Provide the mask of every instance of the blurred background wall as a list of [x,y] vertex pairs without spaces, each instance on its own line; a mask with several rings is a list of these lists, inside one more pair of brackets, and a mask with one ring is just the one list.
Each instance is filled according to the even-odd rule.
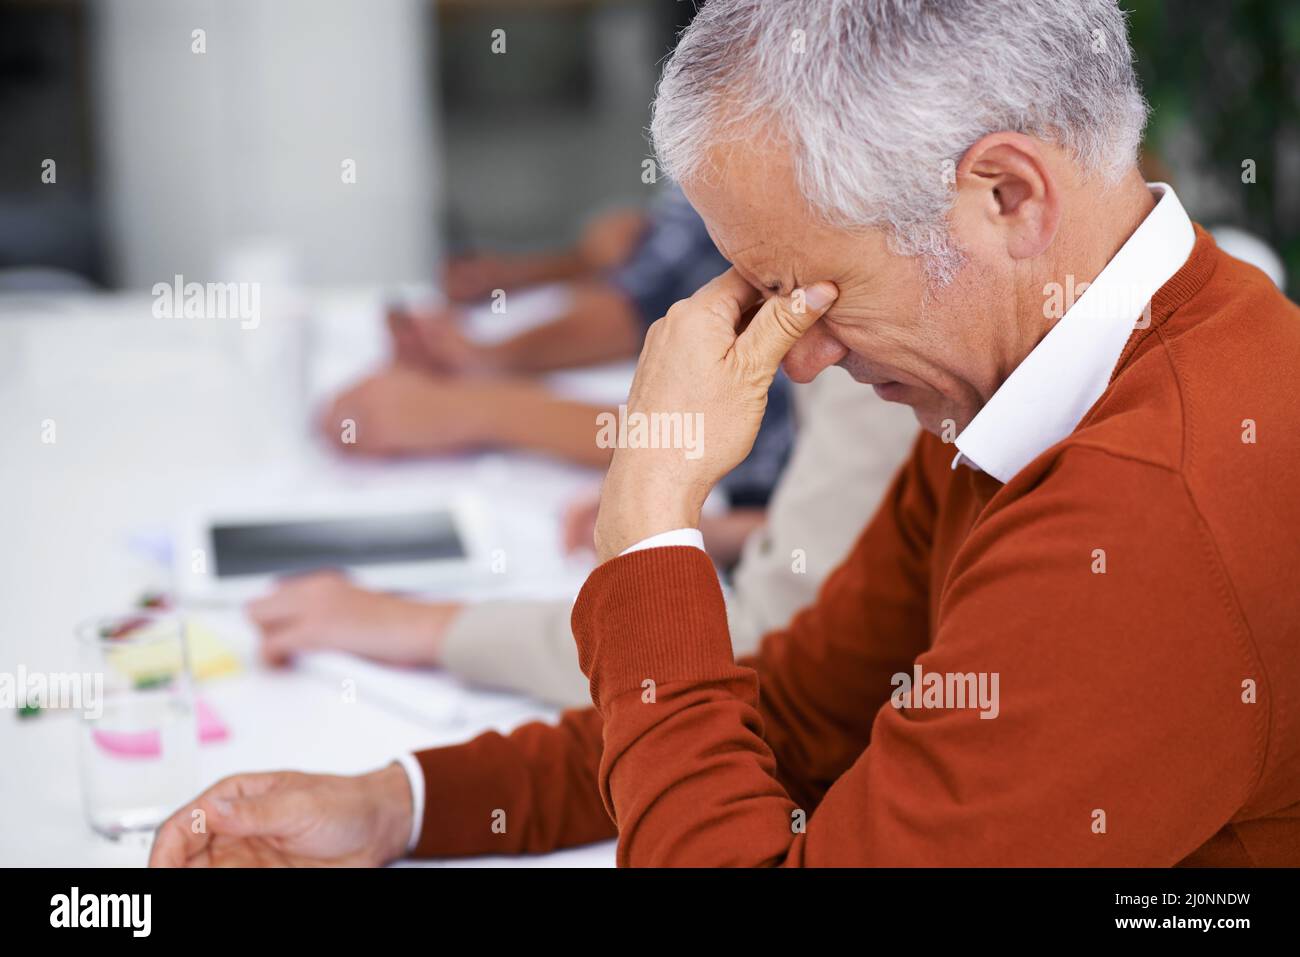
[[[417,281],[431,277],[444,235],[459,246],[530,247],[573,236],[592,209],[645,199],[640,163],[648,154],[644,131],[657,65],[690,12],[677,0],[528,0],[524,2],[389,0],[0,0],[0,127],[7,131],[0,163],[0,268],[42,266],[110,288],[147,286],[178,273],[198,279],[219,279],[234,257],[271,250],[289,261],[295,278],[311,284]],[[492,53],[493,30],[504,30],[505,55]],[[54,159],[56,182],[43,182],[45,160]],[[355,183],[343,182],[346,160],[355,162]]]
[[[430,278],[443,244],[525,249],[573,237],[592,210],[647,198],[641,175],[648,105],[659,63],[694,7],[685,0],[0,0],[0,268],[40,266],[108,288],[147,286],[175,274],[213,280],[248,248],[283,254],[299,280],[315,284],[414,281]],[[1282,0],[1127,0],[1140,71],[1155,112],[1145,160],[1150,175],[1171,178],[1194,216],[1211,225],[1238,225],[1265,239],[1300,276],[1300,2]],[[56,160],[57,183],[42,182],[43,161]],[[356,183],[343,183],[341,163],[355,160]],[[492,53],[493,30],[504,30],[505,54]],[[195,29],[205,30],[206,53],[193,53]],[[1254,182],[1242,182],[1242,163],[1255,161]]]
[[[138,287],[178,273],[200,277],[223,272],[223,256],[238,255],[251,243],[273,242],[290,254],[301,279],[310,282],[402,279],[426,271],[435,253],[439,156],[433,133],[438,127],[424,69],[436,50],[436,31],[419,0],[166,0],[100,0],[87,4],[92,116],[108,272],[114,282]],[[345,181],[345,163],[355,162],[355,182]],[[194,53],[199,28],[207,52]]]

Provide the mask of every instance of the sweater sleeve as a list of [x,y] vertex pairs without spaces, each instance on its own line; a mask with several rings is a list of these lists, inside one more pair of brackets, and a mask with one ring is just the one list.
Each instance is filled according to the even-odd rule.
[[[1206,841],[1241,807],[1259,773],[1267,723],[1263,706],[1242,702],[1243,679],[1264,681],[1205,530],[1177,473],[1085,448],[1070,450],[1036,490],[982,516],[947,573],[933,640],[915,662],[926,674],[965,676],[991,694],[978,706],[895,706],[893,672],[915,674],[905,653],[921,639],[902,640],[888,627],[916,612],[911,599],[872,579],[915,575],[915,545],[896,508],[875,519],[849,563],[828,582],[815,609],[765,644],[752,670],[729,660],[721,604],[707,562],[686,550],[667,549],[615,559],[595,570],[573,612],[580,656],[605,724],[598,784],[620,830],[618,858],[622,865],[1172,865]],[[1109,564],[1096,573],[1097,548]]]
[[539,722],[528,723],[506,736],[492,731],[460,745],[417,752],[425,783],[424,819],[414,857],[449,857],[488,854],[536,854],[613,838],[617,832],[600,799],[595,779],[601,748],[601,716],[591,708],[565,711],[556,725]]
[[[465,606],[448,630],[442,652],[442,664],[448,671],[480,685],[520,692],[561,708],[584,707],[590,703],[589,682],[580,669],[570,621],[572,604],[568,601],[491,601]],[[734,627],[735,603],[728,603],[729,619],[733,622],[732,635],[739,651],[750,651],[759,643],[757,634],[742,645]]]

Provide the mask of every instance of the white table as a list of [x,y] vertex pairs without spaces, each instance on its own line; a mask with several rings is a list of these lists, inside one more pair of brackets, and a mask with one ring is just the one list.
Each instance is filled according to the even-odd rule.
[[[163,539],[172,521],[205,497],[258,486],[289,490],[326,483],[374,490],[469,485],[502,501],[501,526],[517,554],[534,556],[500,584],[500,594],[572,595],[583,569],[559,559],[555,525],[562,503],[597,480],[591,473],[526,456],[498,455],[392,465],[344,464],[307,439],[301,425],[309,407],[275,376],[279,352],[274,330],[241,330],[236,320],[152,319],[149,297],[124,295],[41,301],[0,300],[0,672],[77,670],[71,630],[81,619],[123,610],[145,589],[167,585],[166,571],[148,556],[148,544]],[[489,719],[479,716],[482,693],[447,681],[440,690],[472,718],[439,724],[396,708],[362,682],[354,703],[347,703],[330,680],[306,669],[267,670],[255,662],[252,633],[237,612],[212,612],[210,623],[246,662],[241,674],[207,683],[201,691],[231,728],[229,740],[201,747],[203,785],[235,771],[286,768],[347,774],[377,767],[399,752],[465,740],[490,725],[503,729],[554,712],[524,698],[495,702]],[[141,865],[148,855],[145,843],[111,843],[92,834],[82,816],[76,754],[76,716],[49,712],[25,721],[0,712],[0,865]],[[356,290],[314,295],[303,302],[312,332],[311,395],[318,395],[379,361],[383,352],[376,291]],[[537,858],[477,858],[471,865],[613,865],[613,842]],[[556,384],[576,394],[613,399],[627,382],[628,368],[560,377]]]

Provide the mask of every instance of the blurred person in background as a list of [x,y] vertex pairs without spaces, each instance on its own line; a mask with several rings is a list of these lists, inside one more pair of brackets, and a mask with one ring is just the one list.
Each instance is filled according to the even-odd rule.
[[[576,249],[554,256],[482,257],[453,258],[446,270],[448,305],[389,314],[399,358],[443,374],[529,374],[628,358],[639,352],[645,328],[678,300],[727,268],[701,220],[676,184],[664,184],[646,211],[616,210],[594,218]],[[495,291],[565,279],[570,305],[554,320],[494,344],[476,344],[462,332],[465,303],[487,298]],[[572,260],[573,275],[559,275]]]
[[[427,455],[492,447],[538,452],[586,466],[605,468],[612,450],[596,444],[597,416],[613,409],[560,396],[533,376],[555,369],[634,358],[647,328],[675,303],[727,268],[701,220],[675,184],[663,187],[643,217],[626,211],[598,218],[577,249],[552,256],[474,259],[451,265],[448,283],[464,296],[482,293],[485,283],[528,283],[569,274],[570,305],[558,318],[492,346],[473,343],[461,329],[462,311],[456,306],[425,311],[391,310],[387,318],[393,347],[393,363],[337,395],[321,419],[322,431],[344,454],[366,456]],[[747,535],[757,527],[794,441],[789,381],[779,376],[769,391],[765,422],[750,454],[723,482],[729,513],[711,517],[713,555],[724,567],[733,564]],[[346,442],[340,422],[355,422]]]
[[510,289],[561,281],[589,281],[622,264],[629,258],[647,226],[647,213],[640,208],[620,206],[594,215],[587,221],[577,242],[572,246],[545,253],[504,254],[489,252],[464,253],[451,256],[444,267],[442,288],[449,302],[457,304],[472,303],[486,298],[496,289]]

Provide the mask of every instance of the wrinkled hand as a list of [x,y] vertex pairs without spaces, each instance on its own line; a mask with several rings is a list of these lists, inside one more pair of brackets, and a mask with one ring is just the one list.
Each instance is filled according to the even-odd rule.
[[760,300],[760,294],[733,269],[719,276],[688,299],[678,302],[648,332],[627,402],[629,425],[633,414],[678,413],[687,418],[699,412],[703,438],[701,454],[691,459],[682,448],[620,448],[615,451],[603,488],[595,535],[599,560],[607,560],[643,538],[678,527],[698,527],[701,507],[713,486],[748,455],[765,411],[768,389],[785,354],[830,306],[839,293],[833,283],[819,282],[786,297],[771,296],[760,306],[746,326],[744,318]]
[[353,653],[381,662],[402,665],[438,665],[445,632],[462,608],[459,604],[419,602],[393,595],[361,588],[337,572],[321,572],[284,579],[271,594],[248,603],[245,609],[262,636],[261,654],[268,663],[280,665],[297,653],[318,650],[335,650]]
[[404,769],[395,764],[370,774],[353,777],[280,772],[244,774],[227,777],[177,811],[158,829],[150,856],[150,867],[212,867],[379,866],[404,855],[411,828],[412,800]]
[[320,426],[325,436],[342,451],[353,454],[386,456],[461,451],[486,441],[481,414],[487,397],[482,386],[475,383],[443,379],[403,366],[394,366],[368,377],[337,396],[322,418]]

